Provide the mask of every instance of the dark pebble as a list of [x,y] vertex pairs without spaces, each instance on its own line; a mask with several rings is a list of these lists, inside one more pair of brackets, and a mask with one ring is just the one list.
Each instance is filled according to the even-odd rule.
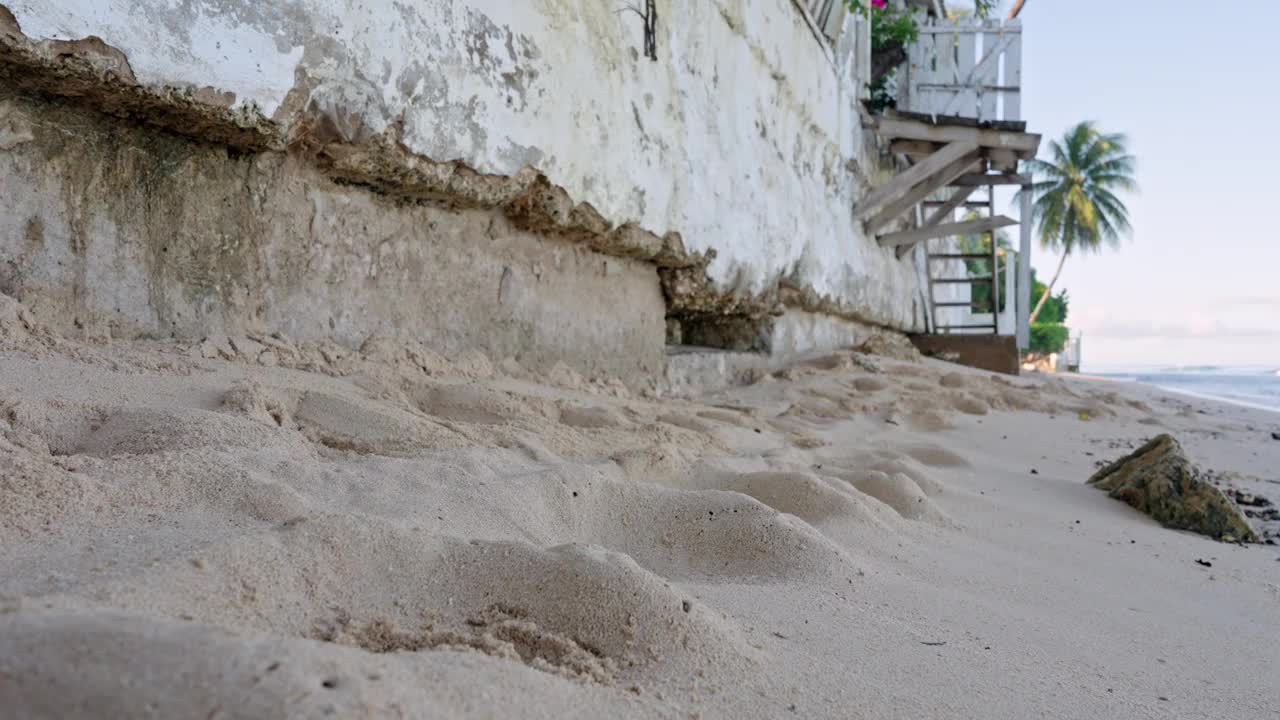
[[1200,565],[1206,567],[1212,567],[1212,562],[1201,559],[1196,559],[1195,562]]

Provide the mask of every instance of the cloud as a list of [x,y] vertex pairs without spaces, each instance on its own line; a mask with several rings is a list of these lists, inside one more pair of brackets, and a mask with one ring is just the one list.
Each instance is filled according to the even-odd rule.
[[1133,316],[1142,312],[1135,309],[1126,317],[1104,310],[1091,308],[1077,316],[1073,313],[1068,319],[1068,324],[1075,331],[1094,337],[1136,338],[1203,339],[1280,338],[1280,321],[1267,322],[1266,318],[1238,317],[1227,314],[1208,315],[1196,312],[1174,317],[1146,320]]
[[1272,309],[1280,310],[1280,297],[1252,296],[1242,297],[1230,298],[1214,302],[1213,305],[1217,307],[1230,308],[1249,308]]

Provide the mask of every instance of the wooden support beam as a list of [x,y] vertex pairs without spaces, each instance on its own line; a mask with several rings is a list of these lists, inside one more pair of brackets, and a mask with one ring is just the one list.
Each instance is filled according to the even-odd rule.
[[[978,188],[964,188],[956,191],[951,198],[941,204],[941,207],[925,220],[920,227],[933,227],[951,215],[954,210]],[[912,250],[913,244],[908,244],[897,247],[896,257],[900,259]]]
[[991,149],[987,154],[992,170],[1003,173],[1017,173],[1019,158],[1013,150],[1001,148],[999,149]]
[[883,235],[878,238],[879,244],[886,247],[912,244],[933,238],[970,234],[986,232],[1018,223],[1012,219],[1001,215],[992,217],[920,228]]
[[886,184],[873,190],[864,197],[857,207],[856,216],[858,220],[865,220],[888,204],[897,200],[909,193],[918,185],[930,179],[930,177],[946,169],[960,159],[977,152],[977,145],[971,142],[957,142],[948,145],[919,163],[900,173]]
[[999,185],[1022,185],[1027,184],[1028,180],[1026,176],[1018,174],[987,174],[978,173],[962,176],[950,183],[957,187],[975,187]]
[[888,204],[865,223],[868,234],[874,234],[924,199],[946,185],[950,184],[952,180],[973,170],[979,158],[979,150],[975,148],[948,166],[917,185],[900,198]]
[[875,131],[881,137],[890,140],[914,140],[938,143],[971,142],[986,148],[1005,148],[1015,151],[1020,158],[1027,159],[1034,156],[1040,145],[1041,135],[1031,133],[947,124],[936,124],[905,118],[882,116],[877,120]]
[[1020,216],[1021,222],[1017,263],[1016,296],[1016,308],[1017,326],[1016,330],[1017,344],[1020,349],[1028,349],[1030,341],[1029,328],[1029,315],[1031,308],[1032,295],[1030,266],[1032,249],[1033,201],[1031,190],[1031,178],[1027,178],[1027,184],[1023,186],[1020,201]]
[[898,153],[910,156],[926,156],[932,154],[942,147],[941,144],[927,141],[909,140],[896,140],[890,143],[890,151],[896,154]]
[[938,225],[943,220],[951,216],[952,213],[978,189],[975,187],[966,187],[957,190],[944,204],[933,212],[924,222],[923,227],[930,227]]
[[[966,209],[987,209],[989,203],[985,200],[972,200],[962,203],[962,207]],[[941,201],[927,200],[921,203],[926,209],[936,208],[946,204],[947,201]]]

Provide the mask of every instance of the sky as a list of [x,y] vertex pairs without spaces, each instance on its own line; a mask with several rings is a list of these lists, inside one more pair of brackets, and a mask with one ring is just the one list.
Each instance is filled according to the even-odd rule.
[[[1076,122],[1092,118],[1104,131],[1127,133],[1138,164],[1139,193],[1128,200],[1134,232],[1119,251],[1069,258],[1058,285],[1070,293],[1069,327],[1082,334],[1084,370],[1097,372],[1120,366],[1239,365],[1280,367],[1280,0],[1239,0],[1224,4],[1174,0],[1027,0],[1024,10],[1024,116],[1030,131],[1044,134],[1042,148]],[[1059,258],[1037,247],[1032,261],[1041,279],[1048,281]]]

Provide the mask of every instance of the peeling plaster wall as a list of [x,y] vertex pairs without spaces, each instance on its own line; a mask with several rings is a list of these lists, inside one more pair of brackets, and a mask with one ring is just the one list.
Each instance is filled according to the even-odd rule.
[[563,361],[583,373],[634,378],[656,377],[663,370],[664,302],[653,263],[603,255],[581,244],[520,229],[500,214],[480,209],[449,209],[399,201],[331,181],[299,158],[275,152],[240,154],[223,147],[120,122],[68,102],[11,95],[0,89],[0,291],[24,301],[36,318],[66,334],[93,337],[179,337],[282,333],[295,340],[359,347],[371,337],[413,339],[449,356],[480,349],[496,362],[511,357],[529,369],[546,370]]
[[235,106],[251,106],[287,127],[302,107],[326,115],[343,141],[356,144],[394,129],[407,150],[437,161],[458,160],[484,174],[511,175],[531,166],[614,224],[632,222],[656,233],[679,232],[689,252],[716,251],[707,272],[719,290],[767,297],[781,281],[848,314],[904,330],[919,329],[919,279],[911,258],[900,260],[862,236],[850,213],[861,189],[849,161],[868,175],[847,47],[831,53],[819,43],[792,0],[658,0],[658,61],[641,57],[641,20],[603,0],[136,0],[6,0],[26,36],[35,39],[75,39],[93,35],[123,52],[136,79],[144,85],[205,87],[232,94]]

